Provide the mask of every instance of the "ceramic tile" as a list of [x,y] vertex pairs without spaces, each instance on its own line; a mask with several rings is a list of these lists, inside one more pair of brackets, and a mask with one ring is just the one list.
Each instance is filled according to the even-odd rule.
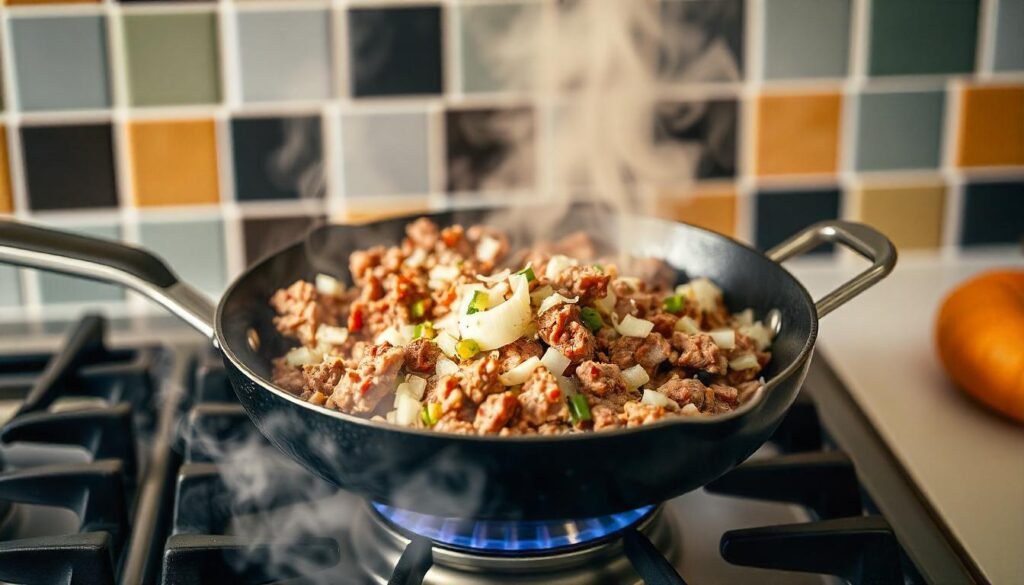
[[1024,1],[1018,0],[1000,0],[997,5],[994,58],[993,67],[996,71],[1019,71],[1024,70]]
[[347,115],[342,117],[341,127],[343,142],[345,196],[390,195],[403,195],[424,194],[430,191],[429,175],[427,115],[423,113],[389,113],[383,114]]
[[0,265],[0,306],[16,306],[20,304],[20,299],[21,295],[20,290],[20,280],[18,268]]
[[324,216],[293,216],[289,217],[246,218],[243,223],[243,229],[246,263],[250,265],[273,253],[302,239],[312,227],[324,221]]
[[13,195],[11,188],[9,165],[9,160],[7,150],[7,142],[6,127],[0,126],[0,215],[11,213],[14,207],[13,202]]
[[216,204],[219,200],[218,174],[216,146],[216,132],[213,120],[181,120],[177,121],[135,121],[130,123],[128,129],[133,181],[133,191],[135,204],[142,207],[153,206]]
[[704,188],[693,192],[687,190],[681,191],[663,191],[658,200],[657,209],[658,217],[692,224],[732,237],[736,234],[736,197],[735,190],[731,188]]
[[34,211],[66,209],[116,207],[118,203],[112,144],[112,132],[110,124],[84,124],[51,126],[22,126],[21,133],[25,178],[30,208]]
[[1024,181],[1016,181],[966,184],[965,190],[960,240],[962,245],[967,246],[1003,244],[1021,244],[1024,240]]
[[438,94],[442,92],[443,75],[441,29],[441,6],[426,6],[369,8],[351,8],[348,13],[349,64],[352,94],[357,97],[371,96],[423,94]]
[[106,108],[110,104],[105,25],[104,18],[96,16],[74,16],[68,17],[14,18],[9,21],[14,60],[18,82],[17,86],[20,108],[27,111]]
[[152,250],[165,260],[184,281],[215,297],[220,295],[227,283],[226,253],[223,226],[220,220],[195,219],[186,221],[142,221],[139,225],[139,234],[141,245]]
[[217,103],[220,99],[217,19],[214,13],[190,13],[186,14],[128,14],[123,21],[130,96],[131,104],[137,106]]
[[430,202],[426,197],[421,199],[407,200],[403,199],[400,203],[390,204],[386,206],[359,206],[347,205],[344,211],[330,218],[332,223],[351,224],[359,224],[399,217],[429,213],[431,209]]
[[[771,248],[797,233],[804,228],[818,221],[838,218],[840,203],[840,193],[836,189],[827,190],[780,191],[764,191],[757,193],[755,201],[755,240],[757,248],[764,250]],[[818,246],[812,253],[829,253],[835,248],[832,244]]]
[[962,106],[959,133],[959,143],[958,162],[960,166],[970,167],[1014,165],[1024,165],[1024,85],[1009,86],[987,86],[967,88],[962,95]]
[[737,147],[738,105],[735,100],[699,101],[663,103],[656,110],[656,138],[663,148],[667,143],[674,143],[681,149],[697,155],[696,177],[700,179],[735,177],[736,171]]
[[867,93],[860,96],[857,134],[856,167],[860,170],[876,170],[934,168],[939,167],[943,140],[945,97],[944,91],[932,92],[896,93]]
[[[123,289],[117,286],[46,272],[39,272],[39,285],[42,302],[47,304],[107,302],[123,300],[125,296]],[[119,226],[113,224],[78,226],[62,225],[58,228],[89,236],[116,241],[121,239]]]
[[97,4],[102,0],[3,0],[3,4],[11,6],[47,5],[54,4]]
[[322,198],[325,192],[325,185],[321,118],[317,116],[293,117],[237,118],[231,122],[236,196],[238,200]]
[[662,0],[662,21],[667,39],[661,57],[660,69],[662,76],[672,81],[709,82],[723,82],[741,80],[744,75],[744,0]]
[[479,5],[463,5],[459,7],[460,26],[462,83],[464,91],[468,93],[522,90],[531,86],[537,45],[530,42],[540,24],[541,8],[540,4],[526,4],[519,2]]
[[836,172],[838,165],[839,135],[842,99],[839,93],[763,95],[758,100],[756,157],[756,172],[760,175],[814,174],[830,174]]
[[869,74],[874,76],[957,73],[974,71],[979,5],[979,0],[872,0],[870,7],[870,43],[868,61]]
[[535,123],[533,109],[525,108],[503,108],[451,110],[446,113],[447,190],[453,192],[524,189],[533,186],[535,169]]
[[851,0],[768,0],[764,6],[765,17],[764,44],[764,75],[766,79],[782,79],[828,77],[844,77],[848,69],[851,17]]
[[240,65],[242,82],[242,100],[249,102],[322,99],[333,96],[333,83],[329,15],[325,10],[244,12],[238,14],[238,29]]
[[926,249],[934,249],[941,246],[944,217],[946,190],[942,185],[892,186],[873,186],[860,190],[860,202],[857,216],[859,220],[873,226],[889,237],[899,250]]

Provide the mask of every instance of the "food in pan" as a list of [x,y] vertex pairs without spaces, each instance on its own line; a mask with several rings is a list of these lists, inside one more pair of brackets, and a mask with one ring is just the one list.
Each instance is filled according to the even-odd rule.
[[675,272],[661,261],[630,262],[648,275],[621,274],[614,261],[596,258],[594,245],[584,234],[510,254],[507,238],[497,230],[483,226],[441,228],[423,217],[408,225],[400,245],[356,251],[350,257],[351,287],[324,273],[277,291],[269,302],[277,313],[274,326],[300,344],[274,361],[273,382],[314,404],[371,419],[453,433],[510,435],[552,434],[631,427],[677,416],[707,416],[732,411],[763,384],[760,373],[769,361],[773,333],[748,310],[729,314],[718,286],[702,277],[672,288]]

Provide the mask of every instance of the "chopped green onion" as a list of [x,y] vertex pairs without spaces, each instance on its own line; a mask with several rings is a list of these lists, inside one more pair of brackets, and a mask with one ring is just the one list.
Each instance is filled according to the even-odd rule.
[[680,295],[673,295],[665,298],[663,301],[663,308],[670,313],[677,314],[682,311],[684,303],[683,297]]
[[426,426],[432,426],[437,423],[441,415],[441,404],[436,402],[432,402],[424,405],[420,413],[420,418]]
[[569,399],[569,405],[570,415],[574,423],[592,420],[592,416],[585,396],[581,394],[574,394]]
[[428,339],[432,339],[435,334],[434,328],[429,320],[414,326],[412,339],[418,339],[421,337]]
[[465,359],[470,359],[480,352],[480,348],[478,343],[471,339],[462,339],[456,345],[456,351],[460,358]]
[[531,265],[529,265],[515,274],[520,275],[524,275],[528,282],[535,280],[536,277]]
[[598,272],[603,274],[604,273],[604,269],[602,265],[598,264],[593,264],[593,268],[597,270]]
[[466,313],[467,315],[471,315],[488,308],[489,300],[489,296],[487,292],[479,290],[476,290],[468,306]]
[[410,305],[410,313],[413,318],[420,318],[424,316],[426,312],[426,303],[425,299],[421,299],[416,301]]
[[584,323],[592,332],[596,332],[604,326],[603,320],[597,310],[589,307],[585,307],[581,309],[581,318]]

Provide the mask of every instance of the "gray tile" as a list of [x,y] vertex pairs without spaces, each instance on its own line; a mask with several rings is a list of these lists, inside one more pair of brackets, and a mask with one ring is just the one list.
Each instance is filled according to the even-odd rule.
[[995,42],[994,69],[998,71],[1024,70],[1024,0],[999,0],[998,6]]
[[18,85],[18,94],[21,110],[91,109],[108,107],[110,99],[104,18],[96,16],[75,17],[12,18],[10,22]]
[[346,115],[342,117],[343,156],[345,192],[347,196],[426,194],[430,189],[428,173],[427,134],[427,116],[423,113],[385,113],[387,114]]
[[329,98],[332,94],[333,80],[330,41],[329,12],[322,10],[304,11],[243,12],[238,15],[239,54],[242,82],[242,99],[250,102]]
[[[116,301],[124,298],[124,292],[120,287],[46,272],[40,272],[39,277],[41,296],[44,304],[103,302]],[[95,225],[86,227],[58,226],[62,229],[90,236],[114,240],[120,240],[120,230],[118,226],[112,224],[108,225]]]
[[541,10],[539,4],[508,3],[504,4],[461,6],[460,11],[460,31],[462,44],[461,67],[464,91],[471,93],[523,89],[530,86],[533,61],[530,49],[537,47],[529,42],[540,25]]
[[850,37],[850,0],[767,0],[765,4],[765,50],[764,57],[765,77],[769,79],[819,77],[844,77],[847,71]]
[[140,240],[142,245],[152,250],[164,259],[181,278],[190,284],[214,296],[219,296],[226,285],[226,264],[223,225],[218,219],[206,220],[163,222],[142,222],[139,227]]
[[942,91],[907,93],[867,93],[860,96],[859,106],[856,166],[857,170],[873,170],[935,168],[939,165],[943,133],[943,122],[945,95]]
[[20,304],[20,280],[17,269],[11,266],[0,266],[0,306],[15,306]]

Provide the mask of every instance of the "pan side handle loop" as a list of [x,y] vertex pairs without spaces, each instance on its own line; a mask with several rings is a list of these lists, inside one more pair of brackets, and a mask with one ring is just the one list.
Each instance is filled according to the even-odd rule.
[[873,228],[864,224],[840,220],[831,220],[813,224],[765,253],[768,258],[778,263],[802,254],[823,243],[836,243],[846,246],[872,262],[872,266],[816,301],[815,306],[819,318],[823,317],[872,286],[891,272],[897,262],[897,252],[895,247],[887,237]]
[[214,323],[215,305],[208,297],[181,281],[158,256],[144,250],[123,244],[8,220],[0,220],[0,262],[75,276],[120,285],[135,290],[160,304],[211,339],[215,338]]

